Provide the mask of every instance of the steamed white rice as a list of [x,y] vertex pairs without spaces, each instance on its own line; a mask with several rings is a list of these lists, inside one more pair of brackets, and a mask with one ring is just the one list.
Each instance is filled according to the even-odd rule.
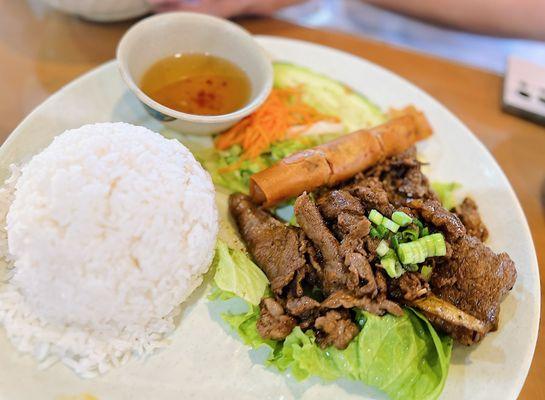
[[[213,185],[208,175],[183,145],[144,128],[122,123],[105,123],[85,126],[61,134],[44,150],[29,161],[19,172],[16,167],[0,192],[0,219],[7,222],[1,224],[0,246],[12,267],[0,285],[0,320],[14,346],[20,351],[33,354],[45,367],[59,360],[83,376],[90,377],[126,362],[133,356],[140,356],[164,344],[164,337],[174,329],[174,320],[180,305],[201,281],[211,262],[217,231],[217,215]],[[6,234],[9,248],[5,247]]]

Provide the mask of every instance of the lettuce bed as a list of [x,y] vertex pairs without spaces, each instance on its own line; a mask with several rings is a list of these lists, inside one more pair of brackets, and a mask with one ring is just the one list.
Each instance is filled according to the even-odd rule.
[[214,281],[216,288],[210,298],[215,301],[236,296],[245,300],[248,306],[247,312],[240,314],[225,313],[222,317],[238,334],[244,343],[255,349],[265,345],[271,350],[266,364],[281,371],[289,370],[298,381],[316,376],[328,381],[344,378],[360,381],[383,391],[393,399],[416,400],[434,399],[438,398],[444,386],[448,371],[453,340],[437,333],[425,317],[408,307],[402,317],[387,315],[381,317],[356,309],[356,321],[362,330],[344,351],[331,347],[323,350],[316,344],[313,330],[302,331],[298,326],[284,341],[263,340],[255,327],[259,316],[258,302],[268,291],[268,283],[262,272],[243,252],[230,249],[221,240],[218,244],[214,263],[216,270]]

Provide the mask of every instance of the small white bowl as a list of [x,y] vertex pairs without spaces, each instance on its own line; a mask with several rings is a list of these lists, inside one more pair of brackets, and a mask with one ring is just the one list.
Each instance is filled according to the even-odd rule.
[[[170,128],[189,134],[208,135],[224,130],[251,113],[265,101],[272,87],[273,77],[272,65],[270,59],[249,33],[237,25],[226,20],[203,14],[183,12],[176,12],[157,15],[147,18],[136,24],[122,37],[117,49],[117,59],[122,76],[131,91],[138,97],[150,114]],[[150,98],[140,89],[138,84],[146,70],[157,61],[177,53],[196,53],[209,54],[227,59],[243,69],[249,77],[252,86],[250,101],[242,108],[229,114],[210,116],[194,115],[181,112],[166,107]]]

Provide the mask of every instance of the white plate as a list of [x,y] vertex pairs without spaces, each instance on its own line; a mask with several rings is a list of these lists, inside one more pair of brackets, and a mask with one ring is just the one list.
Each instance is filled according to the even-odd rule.
[[[384,108],[414,104],[425,112],[435,129],[435,135],[419,147],[420,151],[431,164],[428,174],[433,178],[458,181],[477,201],[491,233],[490,246],[496,251],[507,251],[516,263],[518,274],[517,284],[502,304],[500,330],[489,335],[480,345],[470,348],[456,346],[453,351],[451,370],[441,399],[515,399],[523,384],[531,362],[538,331],[540,296],[538,265],[529,229],[522,210],[506,177],[486,149],[457,118],[435,100],[408,82],[381,68],[361,59],[332,49],[303,42],[260,36],[259,41],[274,58],[307,66],[337,79],[360,91]],[[386,398],[379,393],[356,382],[342,381],[326,384],[314,379],[299,384],[289,377],[264,367],[262,363],[265,354],[250,350],[222,324],[217,306],[211,306],[203,294],[206,287],[201,287],[185,309],[180,325],[172,336],[170,346],[144,360],[136,360],[97,379],[82,380],[65,367],[58,364],[46,371],[38,371],[33,358],[16,353],[0,329],[0,400],[57,399],[61,396],[89,393],[100,399],[247,399],[283,399],[302,398],[343,399]],[[112,62],[98,68],[71,83],[42,104],[22,122],[0,149],[0,177],[5,177],[9,163],[20,161],[47,145],[55,135],[66,129],[97,121],[124,121],[147,126],[159,131],[162,127],[149,117],[121,80],[116,65]]]

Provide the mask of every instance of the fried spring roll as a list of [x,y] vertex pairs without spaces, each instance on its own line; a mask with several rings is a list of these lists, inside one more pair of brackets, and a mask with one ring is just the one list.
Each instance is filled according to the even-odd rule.
[[372,129],[357,131],[324,144],[289,156],[272,166],[251,176],[250,185],[250,195],[255,203],[270,206],[289,198],[297,196],[306,191],[311,191],[321,186],[331,186],[348,179],[386,158],[402,152],[411,147],[414,143],[431,135],[432,131],[424,116],[420,113],[413,109],[402,115]]
[[[270,205],[280,200],[295,196],[293,193],[303,193],[307,188],[310,181],[317,187],[327,184],[331,169],[326,157],[320,150],[314,149],[310,149],[295,153],[285,158],[273,166],[262,171],[257,174],[252,175],[250,185],[250,194],[254,202],[258,204],[266,202]],[[252,178],[259,174],[257,182],[261,182],[261,185],[256,183]],[[274,197],[277,201],[269,202],[272,192]]]

